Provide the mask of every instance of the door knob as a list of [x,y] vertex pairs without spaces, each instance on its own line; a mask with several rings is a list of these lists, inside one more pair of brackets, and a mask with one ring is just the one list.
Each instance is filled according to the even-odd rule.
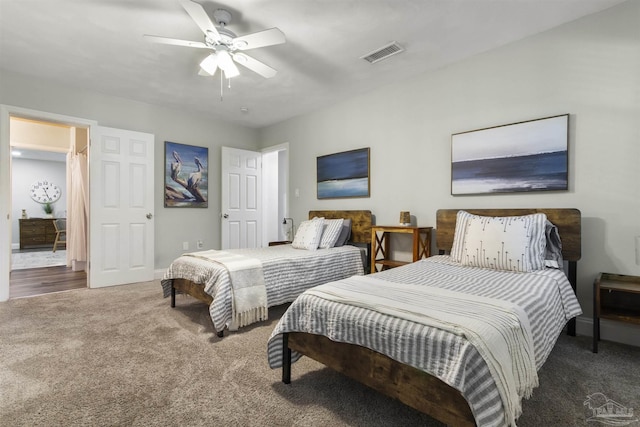
[[226,219],[230,216],[229,215],[225,213],[224,215],[223,213],[223,218]]
[[153,215],[151,213],[147,213],[146,216],[147,219],[151,219]]

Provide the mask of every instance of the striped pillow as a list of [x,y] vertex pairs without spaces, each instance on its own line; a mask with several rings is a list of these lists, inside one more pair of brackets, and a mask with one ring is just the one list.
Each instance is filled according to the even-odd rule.
[[323,229],[322,235],[319,247],[323,249],[334,247],[335,244],[341,232],[344,219],[325,219]]
[[545,268],[546,241],[545,228],[547,219],[545,214],[541,213],[523,216],[497,217],[487,217],[472,215],[465,220],[464,242],[462,246],[462,256],[459,262],[464,265],[501,270],[524,272],[529,272]]

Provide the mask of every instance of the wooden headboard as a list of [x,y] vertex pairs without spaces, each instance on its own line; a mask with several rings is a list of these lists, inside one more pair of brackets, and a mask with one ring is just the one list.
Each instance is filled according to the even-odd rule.
[[[517,216],[538,213],[545,213],[547,217],[558,229],[562,245],[562,251],[563,259],[568,261],[568,278],[575,293],[577,286],[577,262],[581,257],[581,212],[577,209],[552,208],[544,209],[533,208],[529,209],[462,209],[472,214],[486,216]],[[450,251],[453,243],[457,212],[461,209],[443,209],[437,211],[436,226],[436,246],[441,253]],[[575,318],[568,321],[568,334],[572,336],[576,335],[576,323]]]
[[342,218],[347,219],[351,219],[352,223],[351,236],[350,241],[356,243],[361,243],[370,244],[371,240],[372,215],[370,210],[323,210],[309,211],[309,219],[316,217],[323,217],[327,219],[338,219]]
[[[536,213],[545,213],[547,217],[558,229],[562,243],[562,251],[563,259],[570,261],[578,261],[581,257],[581,212],[577,209],[535,209],[462,209],[468,212],[476,215],[489,216],[515,216],[526,215]],[[436,243],[438,250],[447,252],[451,249],[453,241],[456,222],[456,218],[457,212],[461,209],[443,209],[437,211],[436,239]]]

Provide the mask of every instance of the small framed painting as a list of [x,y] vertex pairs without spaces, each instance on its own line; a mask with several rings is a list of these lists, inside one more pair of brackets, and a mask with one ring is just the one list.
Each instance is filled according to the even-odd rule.
[[453,134],[451,141],[451,195],[568,190],[568,136],[569,114],[556,116],[465,132]]
[[195,207],[204,208],[208,207],[208,148],[165,141],[165,166],[164,207]]
[[345,198],[370,197],[370,192],[369,163],[370,148],[364,148],[317,157],[317,199]]

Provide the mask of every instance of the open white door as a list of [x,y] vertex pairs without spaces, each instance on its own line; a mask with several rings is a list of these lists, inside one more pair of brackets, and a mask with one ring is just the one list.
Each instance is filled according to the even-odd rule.
[[261,153],[252,151],[226,147],[222,147],[221,176],[222,187],[221,196],[221,232],[222,238],[221,249],[254,248],[262,246],[261,217]]
[[154,256],[154,194],[153,190],[154,176],[154,135],[131,131],[95,126],[91,126],[90,166],[90,191],[89,286],[93,288],[153,280]]

